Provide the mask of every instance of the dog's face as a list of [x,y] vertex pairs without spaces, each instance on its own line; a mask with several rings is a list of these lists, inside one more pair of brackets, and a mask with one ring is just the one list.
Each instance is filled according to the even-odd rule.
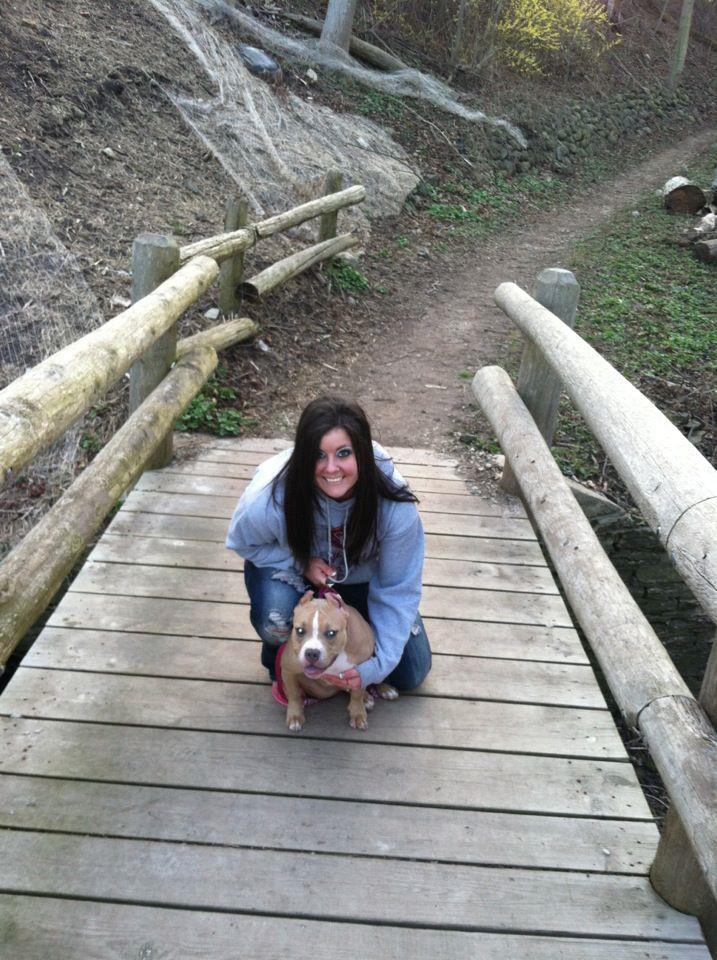
[[348,636],[347,631],[348,615],[337,600],[330,595],[322,599],[313,599],[313,591],[308,591],[302,598],[293,613],[293,628],[289,643],[306,676],[315,678],[328,669],[337,657],[346,647]]

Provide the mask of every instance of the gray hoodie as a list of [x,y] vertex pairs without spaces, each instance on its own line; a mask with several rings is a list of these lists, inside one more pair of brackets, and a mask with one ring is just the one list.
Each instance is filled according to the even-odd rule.
[[[377,530],[378,540],[376,550],[349,568],[345,581],[340,554],[330,555],[331,530],[345,529],[354,500],[336,501],[318,492],[319,505],[314,518],[315,538],[311,555],[321,557],[337,569],[337,580],[347,583],[368,583],[368,607],[370,620],[376,634],[376,649],[373,657],[358,667],[363,686],[384,680],[398,664],[416,619],[420,600],[424,545],[423,527],[415,503],[380,499]],[[272,482],[292,453],[290,449],[270,458],[260,465],[240,499],[230,524],[225,545],[257,566],[301,571],[293,558],[288,543],[283,508],[283,485],[278,486],[276,499],[272,495]],[[378,444],[373,444],[376,461],[380,469],[399,484],[405,483],[387,454]]]

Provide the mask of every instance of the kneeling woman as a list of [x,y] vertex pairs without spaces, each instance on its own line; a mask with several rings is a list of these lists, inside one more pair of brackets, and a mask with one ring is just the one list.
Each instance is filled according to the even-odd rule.
[[297,429],[294,447],[261,464],[234,511],[226,543],[245,559],[245,580],[251,603],[251,622],[262,641],[262,662],[275,680],[274,663],[277,649],[290,635],[293,610],[309,583],[315,589],[330,585],[371,623],[376,636],[375,655],[333,682],[347,689],[386,681],[404,692],[419,686],[431,667],[431,652],[423,624],[418,614],[424,549],[423,530],[415,498],[383,449],[372,442],[370,426],[362,409],[356,404],[332,397],[322,397],[310,403],[303,411]]

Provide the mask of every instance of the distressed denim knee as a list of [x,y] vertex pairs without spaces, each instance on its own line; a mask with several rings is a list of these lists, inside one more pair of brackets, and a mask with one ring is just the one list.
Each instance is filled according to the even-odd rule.
[[250,620],[262,643],[261,663],[267,668],[274,680],[274,662],[277,648],[290,636],[293,611],[306,587],[302,577],[294,571],[258,567],[248,561],[245,562],[244,577],[250,600]]

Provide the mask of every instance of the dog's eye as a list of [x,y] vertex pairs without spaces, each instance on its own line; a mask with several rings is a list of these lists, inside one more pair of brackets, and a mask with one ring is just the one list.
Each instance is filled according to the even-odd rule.
[[329,639],[333,639],[336,635],[338,631],[331,629],[325,632],[325,636]]
[[304,628],[302,627],[296,627],[295,630],[297,636],[303,636],[305,632]]

